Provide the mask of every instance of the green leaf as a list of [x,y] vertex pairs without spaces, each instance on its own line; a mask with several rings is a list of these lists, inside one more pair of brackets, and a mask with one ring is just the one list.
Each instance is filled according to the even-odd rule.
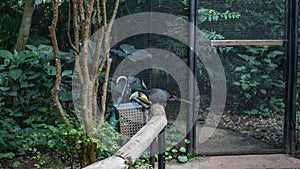
[[255,65],[260,66],[261,64],[261,62],[259,61],[254,60],[251,62]]
[[15,113],[10,113],[10,116],[17,117],[22,117],[23,115],[23,113],[19,112],[13,112]]
[[23,71],[20,69],[14,69],[16,70],[12,70],[10,73],[11,79],[12,77],[15,81],[16,80],[22,75]]
[[152,58],[152,55],[148,52],[145,50],[139,50],[133,53],[126,58],[130,59],[132,62],[136,62],[144,59],[151,58]]
[[261,78],[265,79],[269,78],[269,75],[261,75]]
[[188,157],[186,156],[178,156],[178,161],[181,163],[186,163],[188,161]]
[[48,75],[52,76],[56,75],[56,67],[48,64],[47,66],[46,64],[46,71]]
[[123,52],[119,50],[111,49],[110,52],[115,53],[117,56],[122,57],[126,57],[127,55]]
[[46,82],[42,84],[44,85],[42,86],[48,87],[46,88],[51,88],[53,85],[54,84],[50,82]]
[[72,99],[72,92],[68,92],[64,90],[62,90],[59,92],[59,96],[58,96],[60,101],[71,101]]
[[186,144],[190,144],[192,142],[188,139],[186,139],[184,140]]
[[174,148],[170,151],[175,154],[176,153],[178,153],[178,150]]
[[130,55],[137,51],[134,46],[126,44],[122,44],[121,46],[120,44],[120,47],[124,52],[126,55]]
[[35,46],[31,45],[26,45],[27,48],[33,51],[37,50],[37,48]]
[[49,109],[47,108],[49,107],[40,107],[39,106],[38,111],[46,113]]
[[184,147],[180,147],[179,151],[182,153],[186,153],[186,148]]
[[11,61],[10,59],[5,59],[4,61],[4,65],[5,67],[9,65]]
[[0,153],[0,159],[4,158],[11,159],[15,157],[15,154],[11,152],[7,153]]
[[263,59],[263,61],[267,63],[271,63],[271,59],[267,58]]
[[0,57],[3,57],[1,58],[12,60],[13,58],[13,54],[10,52],[6,50],[0,50]]
[[9,90],[11,88],[9,87],[0,87],[0,90],[4,92]]
[[239,71],[247,69],[244,67],[246,66],[238,66],[240,67],[236,67],[235,70],[235,71]]
[[10,96],[15,96],[13,97],[17,96],[17,92],[16,91],[12,91],[7,94]]
[[53,51],[53,47],[48,45],[46,45],[42,44],[38,46],[38,50],[48,51],[52,52]]
[[251,58],[247,55],[241,54],[237,54],[237,55],[246,61],[249,61],[250,59]]
[[260,92],[263,94],[267,94],[266,90],[264,89],[260,89]]
[[275,64],[270,63],[270,64],[267,65],[271,68],[274,68],[279,67]]
[[43,74],[40,72],[36,73],[35,73],[29,76],[28,75],[28,80],[31,80],[37,78]]
[[248,84],[242,83],[242,85],[241,85],[244,90],[248,88],[250,86]]
[[244,94],[246,98],[250,98],[253,97],[249,94],[248,93]]
[[189,161],[193,161],[197,159],[196,158],[195,154],[190,154],[192,155],[188,155],[188,159]]
[[260,83],[256,82],[252,82],[248,85],[254,87],[258,85]]
[[72,75],[73,71],[71,70],[66,70],[62,72],[62,77]]
[[240,86],[240,82],[236,82],[238,81],[232,83],[235,84],[233,85]]
[[271,58],[273,58],[277,56],[278,55],[283,55],[284,53],[284,52],[276,50],[271,52],[267,55],[267,56]]

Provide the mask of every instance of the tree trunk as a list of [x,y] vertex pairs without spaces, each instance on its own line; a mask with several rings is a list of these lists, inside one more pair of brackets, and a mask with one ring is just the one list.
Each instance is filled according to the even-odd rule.
[[28,40],[29,36],[32,19],[32,17],[34,9],[34,0],[26,0],[25,2],[25,6],[22,19],[21,25],[19,31],[18,38],[15,46],[15,50],[19,51],[24,50]]
[[[81,167],[84,167],[91,164],[95,163],[97,160],[95,146],[93,144],[90,144],[86,145],[81,145],[84,147],[80,150],[82,150],[81,154],[80,163]],[[82,143],[85,144],[87,143]]]

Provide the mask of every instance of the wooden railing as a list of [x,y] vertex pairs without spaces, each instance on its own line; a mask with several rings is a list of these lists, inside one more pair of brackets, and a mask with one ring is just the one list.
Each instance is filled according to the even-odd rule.
[[114,154],[108,158],[93,164],[84,168],[85,169],[125,169],[132,165],[143,153],[151,144],[153,141],[164,129],[167,124],[167,121],[164,108],[159,104],[152,105],[150,110],[152,115],[151,119],[149,120],[147,124],[140,129],[127,143]]

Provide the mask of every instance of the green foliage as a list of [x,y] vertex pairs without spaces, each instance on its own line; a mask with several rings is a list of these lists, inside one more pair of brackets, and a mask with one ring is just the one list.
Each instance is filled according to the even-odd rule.
[[[176,158],[177,162],[182,163],[186,163],[186,162],[195,160],[195,156],[194,154],[188,155],[187,152],[186,148],[182,146],[176,146],[172,148],[165,152],[166,161],[170,161]],[[186,145],[190,144],[190,140],[186,139],[184,141],[185,145]]]
[[120,45],[120,50],[116,50],[114,49],[110,50],[110,51],[118,56],[128,58],[130,61],[135,62],[149,58],[153,57],[152,56],[150,53],[145,50],[141,50],[137,49],[132,45],[127,44],[124,44]]
[[[236,110],[243,110],[243,112],[249,115],[256,115],[260,116],[265,117],[277,112],[279,113],[283,111],[284,105],[283,99],[284,83],[282,65],[279,64],[282,63],[284,53],[279,50],[273,50],[269,47],[266,46],[262,47],[253,47],[247,46],[242,54],[236,54],[240,58],[235,60],[237,65],[234,69],[235,78],[233,80],[233,87],[235,91],[239,91],[236,96],[231,102]],[[238,102],[233,100],[239,100]]]
[[[98,158],[100,160],[107,157],[119,148],[118,141],[120,137],[108,123],[103,123],[101,131],[94,133],[95,138],[85,136],[81,127],[75,116],[72,104],[71,83],[72,72],[70,64],[73,66],[72,53],[67,53],[61,52],[63,69],[62,74],[62,84],[60,88],[59,98],[69,114],[69,118],[73,119],[72,124],[76,127],[72,129],[63,124],[54,107],[51,97],[51,89],[54,83],[56,73],[56,69],[53,63],[52,47],[43,45],[37,47],[28,45],[26,50],[12,53],[5,50],[0,50],[0,113],[0,135],[0,166],[6,167],[8,163],[12,167],[18,166],[19,162],[13,160],[18,153],[30,154],[35,162],[35,167],[40,168],[46,165],[50,165],[61,166],[78,164],[81,153],[88,144],[92,144],[97,148]],[[46,152],[52,152],[56,155],[52,155]],[[13,161],[9,163],[6,161]]]
[[[0,141],[0,151],[4,153],[0,155],[1,165],[4,165],[6,160],[10,160],[12,154],[33,152],[31,153],[36,155],[36,160],[40,161],[37,166],[44,164],[45,160],[43,160],[40,152],[35,148],[47,146],[47,139],[56,135],[56,134],[41,127],[41,124],[54,125],[61,123],[56,111],[53,106],[50,91],[54,81],[55,75],[55,67],[51,65],[52,57],[52,47],[41,45],[37,47],[33,46],[27,46],[28,50],[12,53],[5,50],[0,50],[0,106],[0,127],[1,136]],[[12,162],[11,167],[17,166],[19,162]],[[65,77],[64,80],[66,80],[71,77]]]
[[142,166],[146,168],[147,169],[153,169],[152,165],[150,164],[149,163],[149,154],[148,152],[144,152],[141,157],[137,159],[131,168],[138,168]]
[[[165,133],[166,141],[166,145],[165,158],[166,162],[171,162],[169,161],[175,160],[180,163],[185,163],[189,161],[193,161],[195,159],[195,155],[194,154],[190,155],[187,155],[187,151],[185,147],[179,145],[186,145],[190,144],[190,140],[186,139],[182,139],[186,136],[180,131],[179,131],[177,126],[172,124],[167,124],[167,129]],[[137,168],[141,166],[145,166],[147,168],[152,169],[152,167],[149,163],[149,153],[146,151],[140,158],[136,160],[135,164],[132,167]],[[158,157],[159,156],[156,156],[156,161]]]
[[210,21],[208,22],[214,21],[218,21],[223,19],[227,20],[228,19],[235,19],[240,17],[240,14],[236,12],[231,12],[228,10],[227,10],[224,12],[220,12],[214,9],[210,9],[200,8],[199,10],[198,8],[199,21],[201,22]]
[[190,140],[186,139],[185,139],[182,141],[181,141],[185,136],[182,132],[178,130],[178,127],[172,124],[168,124],[166,132],[166,150],[165,155],[166,161],[176,160],[181,163],[184,163],[193,160],[195,156],[193,155],[187,155],[187,152],[185,147],[179,145],[186,145],[190,144]]
[[22,17],[22,13],[20,12],[22,9],[23,1],[15,0],[11,0],[9,1],[1,1],[0,4],[0,43],[1,49],[12,49],[14,46],[14,42],[16,42],[19,25],[21,21]]

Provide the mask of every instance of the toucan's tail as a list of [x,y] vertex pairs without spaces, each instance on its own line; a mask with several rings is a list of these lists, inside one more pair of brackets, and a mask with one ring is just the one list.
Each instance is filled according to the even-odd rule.
[[170,95],[172,96],[166,101],[171,102],[176,101],[185,103],[190,104],[192,104],[192,102],[178,97],[174,95]]

